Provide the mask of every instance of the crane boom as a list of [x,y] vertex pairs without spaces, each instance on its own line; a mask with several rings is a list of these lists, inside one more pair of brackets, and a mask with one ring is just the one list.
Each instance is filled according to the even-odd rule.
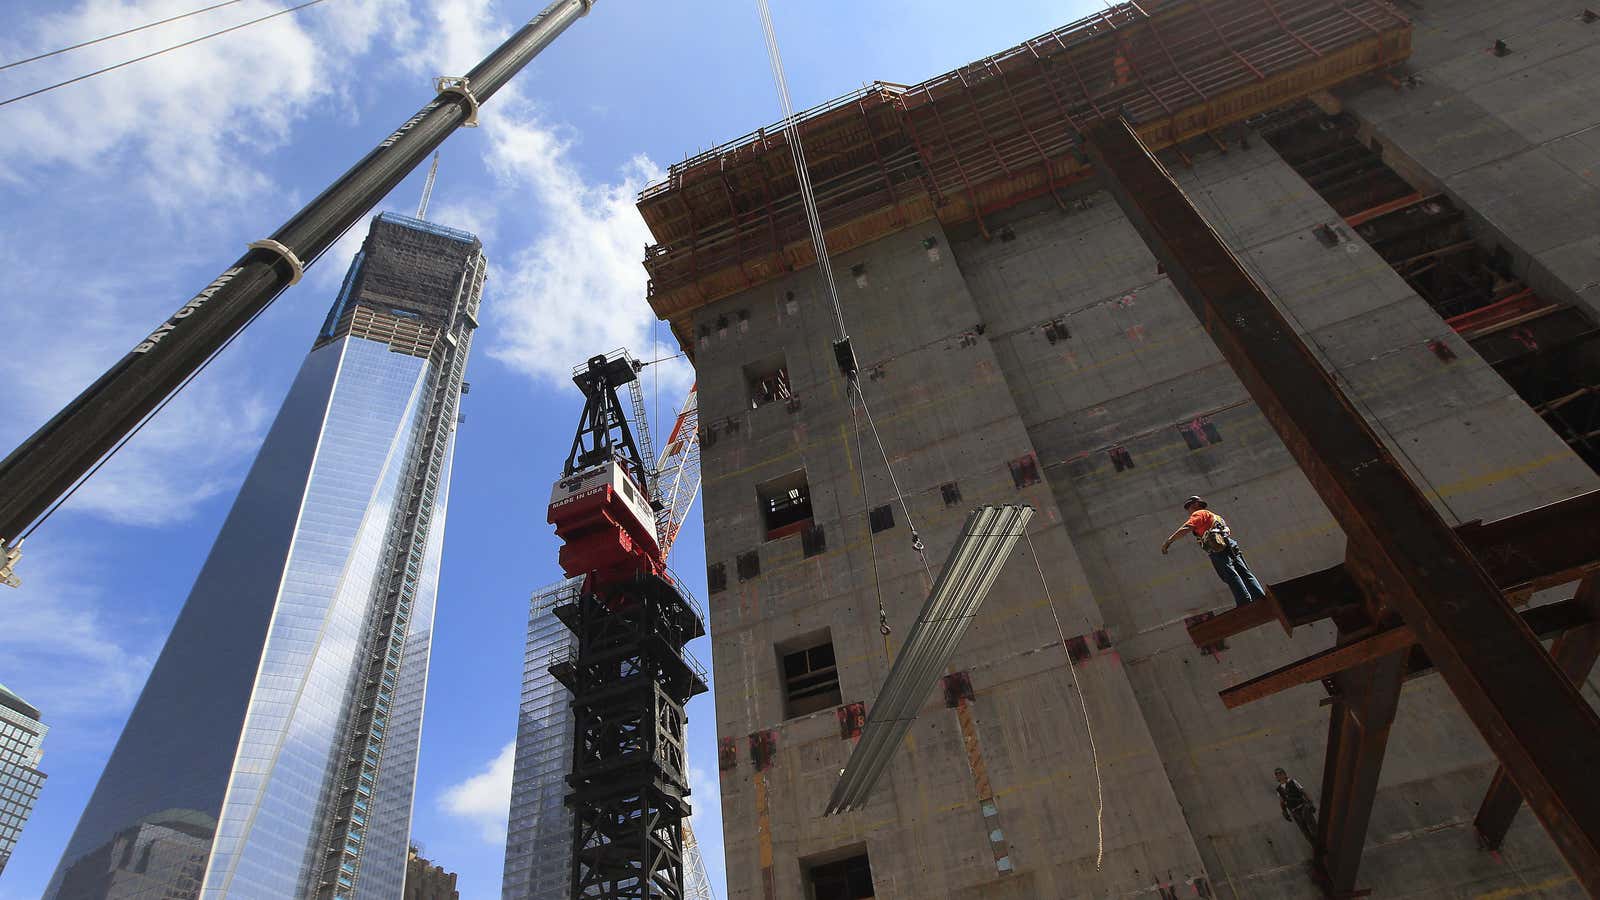
[[664,443],[656,472],[656,497],[660,504],[657,523],[657,533],[663,559],[667,558],[684,520],[693,504],[700,486],[700,446],[698,430],[697,384],[692,384],[676,420]]
[[25,531],[198,371],[352,225],[357,222],[458,127],[475,125],[477,109],[568,27],[591,9],[595,0],[556,0],[487,56],[464,77],[439,79],[437,96],[385,138],[333,184],[265,240],[253,242],[249,250],[152,332],[0,463],[0,546],[13,547]]

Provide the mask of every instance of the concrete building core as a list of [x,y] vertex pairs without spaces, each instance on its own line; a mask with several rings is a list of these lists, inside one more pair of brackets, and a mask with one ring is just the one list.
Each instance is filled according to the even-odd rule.
[[[771,127],[678,165],[639,204],[659,243],[646,252],[654,306],[697,365],[722,806],[730,900],[838,900],[842,898],[1317,897],[1306,841],[1280,813],[1272,771],[1279,766],[1318,795],[1328,725],[1321,687],[1310,684],[1228,711],[1216,691],[1331,645],[1332,625],[1249,633],[1201,651],[1186,636],[1186,620],[1233,603],[1198,548],[1160,543],[1183,519],[1182,498],[1199,493],[1227,518],[1260,580],[1273,584],[1342,562],[1345,536],[1118,207],[1096,184],[1071,136],[1082,122],[1122,109],[1449,523],[1499,519],[1600,486],[1600,21],[1569,3],[1471,0],[1442,4],[1171,0],[1118,7],[917,86],[879,84],[806,113],[801,129],[872,417],[913,521],[907,521],[872,433],[852,417],[831,345],[839,330],[802,224],[783,130]],[[1534,816],[1522,813],[1497,854],[1478,849],[1471,820],[1497,762],[1440,678],[1414,678],[1402,690],[1359,875],[1375,897],[1583,896]],[[866,809],[825,818],[820,813],[928,586],[910,534],[913,524],[937,566],[973,505],[1006,502],[1035,507],[1031,531],[1061,631],[1030,559],[1011,559]],[[1097,870],[1096,779],[1104,786],[1104,865]],[[1084,715],[1092,722],[1100,769],[1092,765]],[[878,630],[879,592],[893,633]]]

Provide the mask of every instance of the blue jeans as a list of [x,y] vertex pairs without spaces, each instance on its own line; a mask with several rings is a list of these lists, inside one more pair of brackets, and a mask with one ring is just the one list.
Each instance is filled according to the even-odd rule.
[[1237,543],[1230,538],[1227,549],[1221,552],[1208,555],[1220,579],[1227,585],[1234,595],[1236,606],[1242,606],[1265,597],[1265,592],[1260,583],[1247,566]]

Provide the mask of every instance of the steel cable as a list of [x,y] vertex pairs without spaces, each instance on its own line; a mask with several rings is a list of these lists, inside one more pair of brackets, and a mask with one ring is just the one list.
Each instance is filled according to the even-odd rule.
[[[772,74],[784,116],[783,125],[796,169],[797,188],[814,246],[814,251],[833,310],[841,339],[849,339],[841,304],[800,134],[799,121],[794,113],[768,0],[756,0],[761,20]],[[861,412],[866,415],[912,537],[912,546],[921,561],[927,585],[931,589],[933,582],[923,543],[913,521],[880,436],[872,419],[859,378],[855,373],[848,373],[846,391],[852,417],[856,418],[858,398]],[[866,491],[864,469],[860,475],[864,500]],[[878,600],[882,611],[881,591]]]
[[203,8],[180,14],[97,38],[5,64],[0,64],[0,71],[40,60],[130,34],[238,3],[244,0],[225,0]]
[[216,37],[324,2],[326,0],[308,0],[295,6],[287,8],[223,29],[213,32],[109,66],[0,101],[0,106],[5,106],[18,101],[26,99],[143,61]]

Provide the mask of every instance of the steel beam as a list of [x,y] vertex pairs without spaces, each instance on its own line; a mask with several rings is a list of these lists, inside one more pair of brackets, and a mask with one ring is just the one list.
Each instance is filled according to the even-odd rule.
[[1086,130],[1086,147],[1102,179],[1348,537],[1351,551],[1372,563],[1353,573],[1365,596],[1390,604],[1411,628],[1468,715],[1512,777],[1585,889],[1600,896],[1600,781],[1592,777],[1593,760],[1600,759],[1600,719],[1505,600],[1497,586],[1417,488],[1274,305],[1124,120],[1102,120]]
[[[1410,649],[1416,645],[1415,635],[1408,626],[1401,625],[1386,629],[1374,629],[1365,635],[1304,658],[1220,691],[1219,695],[1228,709],[1270,696],[1293,687],[1322,680],[1335,673],[1399,649]],[[1578,600],[1570,599],[1522,611],[1521,618],[1540,639],[1558,638],[1600,620],[1600,612],[1591,612],[1580,605]],[[1434,673],[1432,665],[1424,652],[1413,653],[1406,675],[1408,679]],[[1558,662],[1563,658],[1553,647]]]
[[1380,658],[1408,650],[1417,641],[1409,626],[1397,625],[1365,633],[1356,633],[1334,647],[1218,692],[1225,706],[1230,709],[1270,696],[1296,686],[1321,680]]
[[[1589,617],[1588,623],[1564,631],[1552,644],[1551,654],[1566,676],[1576,685],[1581,685],[1600,658],[1600,575],[1591,574],[1585,577],[1571,603],[1580,607]],[[1494,851],[1500,847],[1515,815],[1522,803],[1521,795],[1503,764],[1495,773],[1474,823],[1481,845]]]
[[[1330,688],[1334,694],[1324,769],[1317,843],[1314,849],[1314,868],[1328,895],[1337,898],[1353,895],[1390,729],[1396,711],[1405,668],[1406,651],[1395,650],[1330,676]],[[1355,637],[1341,633],[1341,640]]]

